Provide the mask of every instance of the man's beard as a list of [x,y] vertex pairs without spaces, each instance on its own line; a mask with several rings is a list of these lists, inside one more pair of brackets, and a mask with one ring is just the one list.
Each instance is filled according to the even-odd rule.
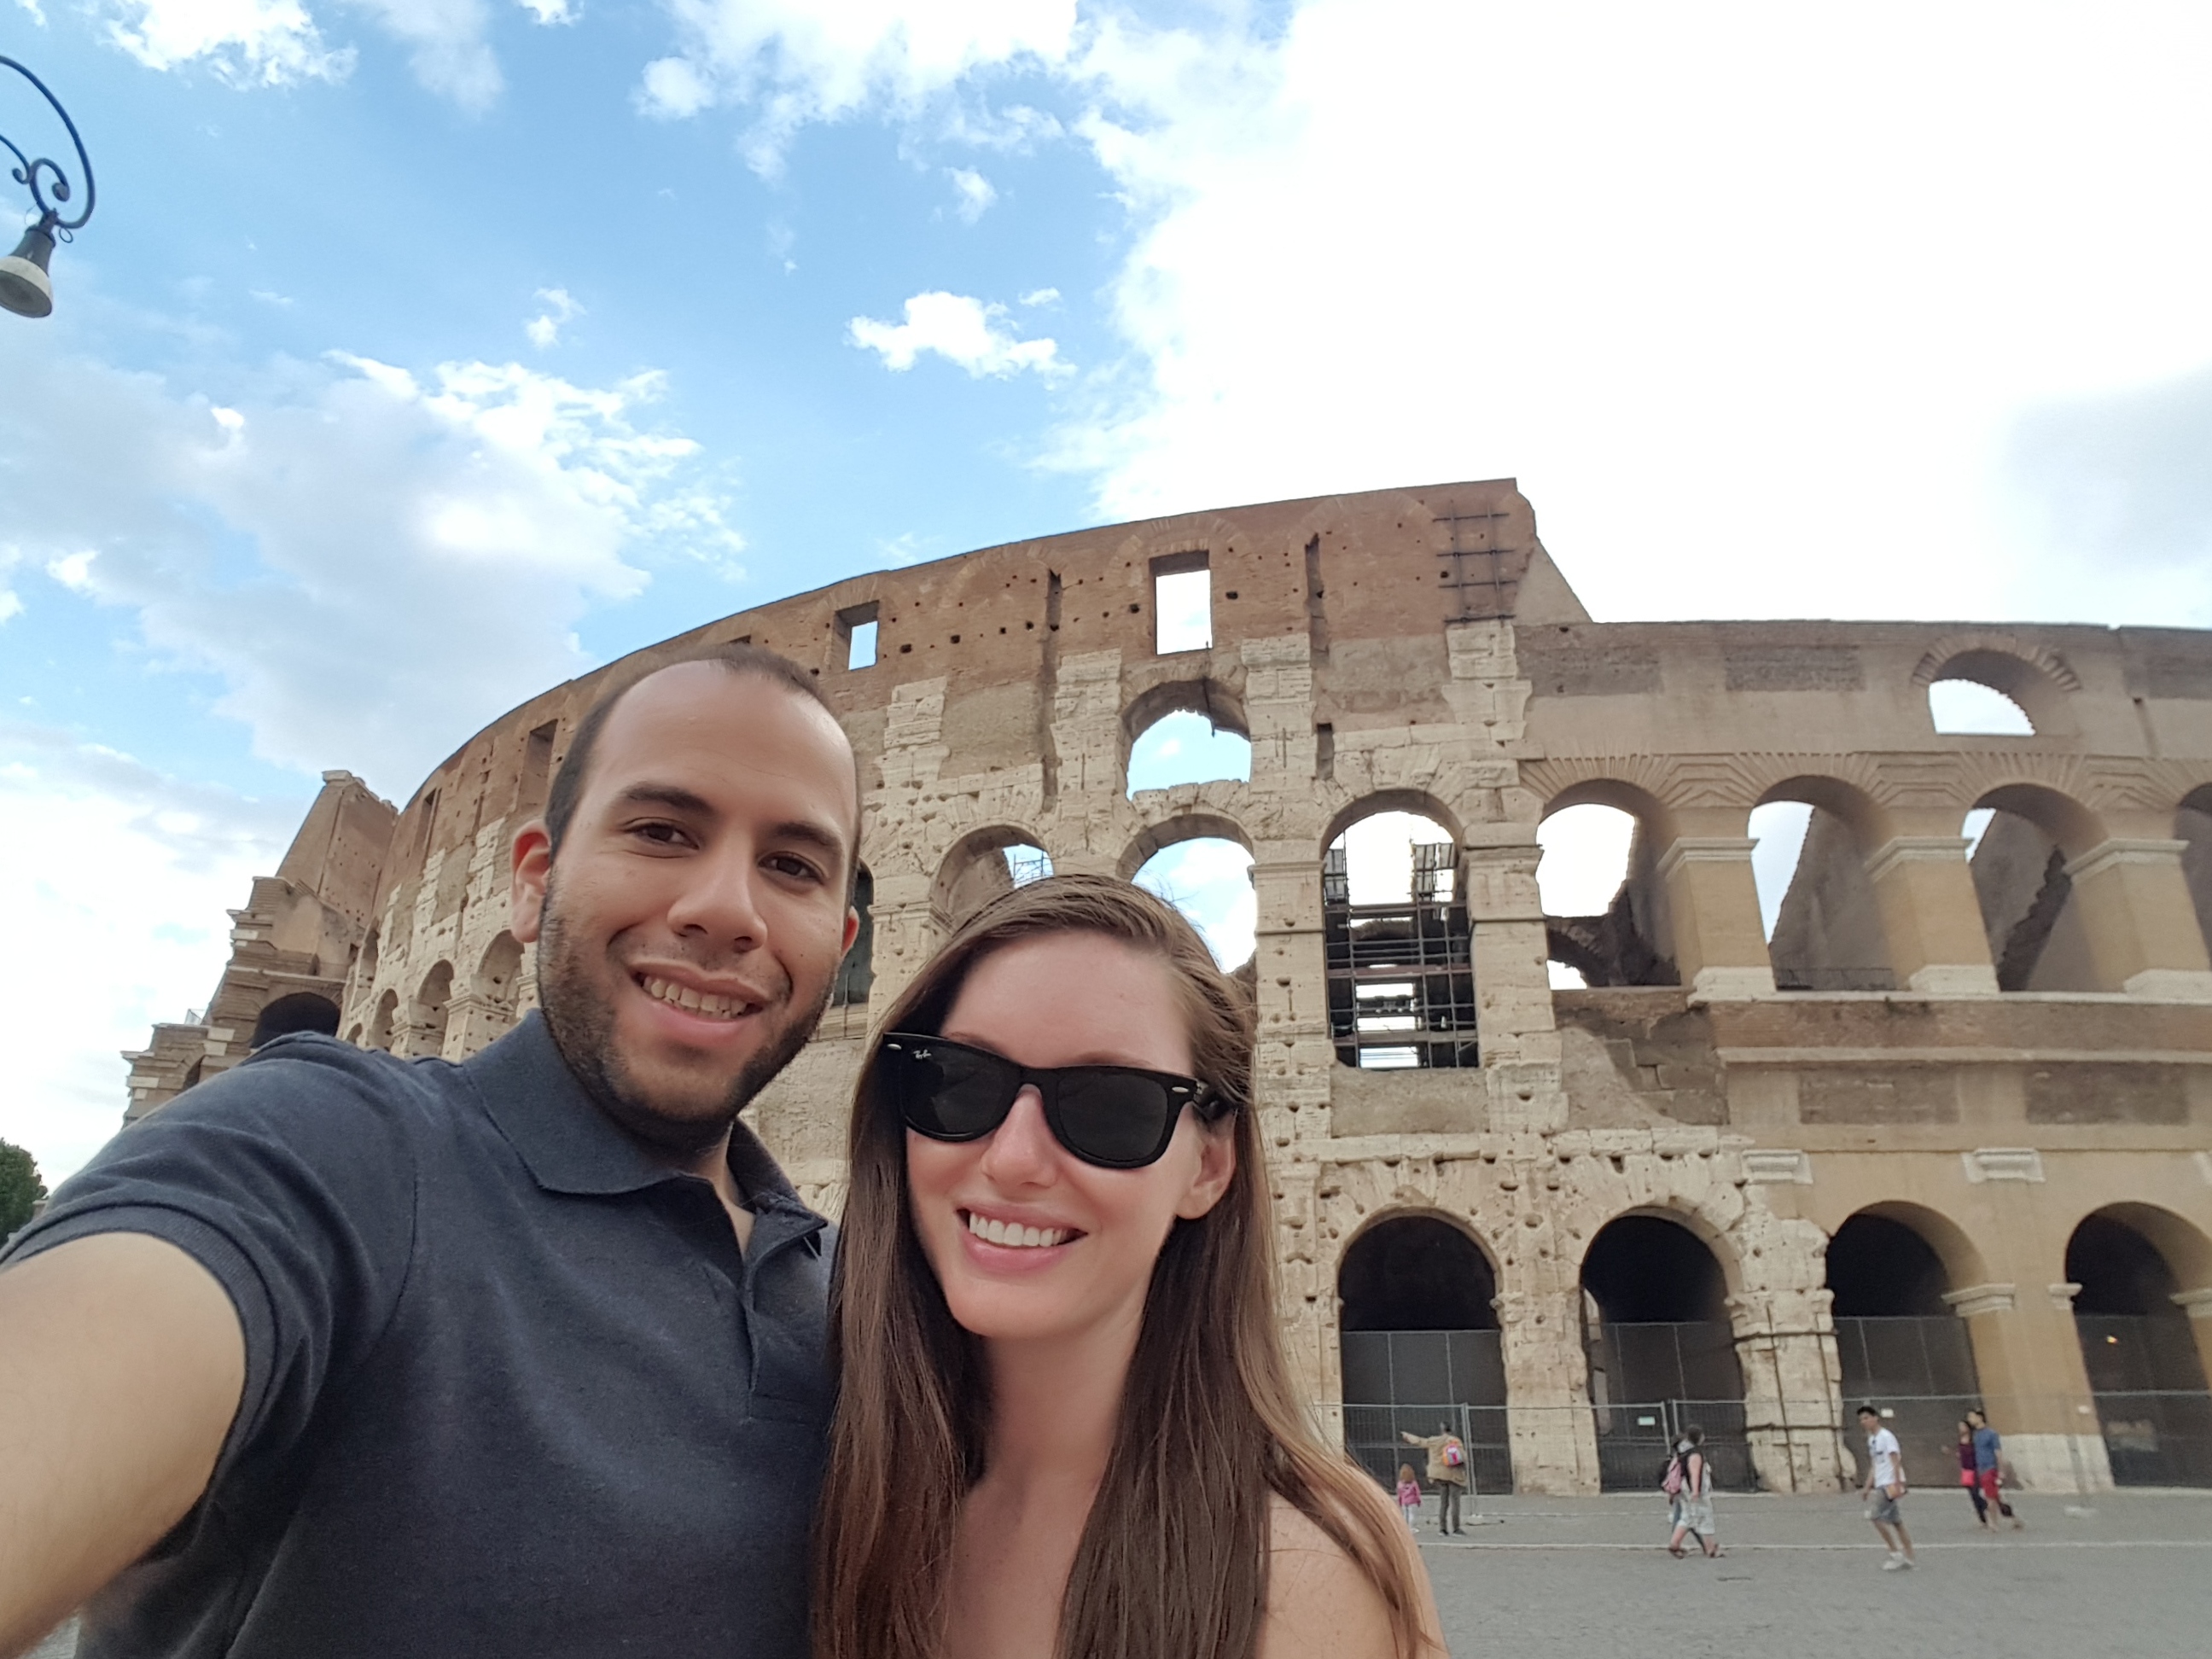
[[828,1004],[836,977],[829,976],[810,1007],[799,1009],[787,996],[783,1006],[791,1012],[762,1051],[744,1064],[717,1109],[697,1116],[672,1113],[653,1103],[629,1073],[617,1048],[615,1012],[567,938],[550,883],[545,896],[537,969],[540,1006],[556,1048],[586,1092],[617,1124],[635,1136],[672,1155],[685,1158],[708,1151],[722,1140],[742,1110],[796,1057],[811,1038]]

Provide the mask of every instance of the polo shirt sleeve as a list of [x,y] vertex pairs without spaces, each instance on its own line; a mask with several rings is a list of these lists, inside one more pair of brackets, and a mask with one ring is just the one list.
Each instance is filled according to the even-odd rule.
[[406,1281],[415,1240],[419,1125],[427,1092],[406,1065],[327,1038],[285,1038],[118,1134],[84,1170],[62,1185],[40,1218],[15,1237],[0,1267],[88,1235],[145,1233],[178,1246],[207,1269],[229,1295],[244,1331],[246,1365],[242,1400],[217,1466],[217,1477],[242,1457],[279,1452],[300,1439],[325,1391],[357,1364],[390,1321]]

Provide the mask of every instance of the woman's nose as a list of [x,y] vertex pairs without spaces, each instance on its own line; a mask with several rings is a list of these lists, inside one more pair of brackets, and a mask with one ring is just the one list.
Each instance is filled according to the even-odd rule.
[[1044,1116],[1041,1095],[1034,1085],[1024,1085],[1005,1119],[990,1136],[984,1149],[981,1167],[985,1174],[1002,1186],[1038,1185],[1051,1179],[1056,1171],[1058,1149]]

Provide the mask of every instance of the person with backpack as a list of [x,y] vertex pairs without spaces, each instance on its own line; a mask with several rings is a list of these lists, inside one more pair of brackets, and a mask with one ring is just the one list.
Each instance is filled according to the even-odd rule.
[[1975,1481],[1978,1491],[1979,1507],[1983,1507],[1986,1523],[1986,1508],[1994,1507],[2014,1530],[2024,1529],[2024,1524],[2002,1494],[2002,1439],[1980,1408],[1969,1412],[1966,1421],[1971,1431]]
[[1683,1546],[1686,1536],[1696,1536],[1703,1553],[1710,1559],[1720,1556],[1711,1496],[1711,1467],[1702,1450],[1703,1429],[1695,1425],[1686,1426],[1662,1483],[1673,1501],[1674,1527],[1668,1547],[1670,1553],[1679,1559],[1686,1554]]
[[1410,1532],[1418,1532],[1418,1517],[1423,1504],[1423,1495],[1411,1464],[1401,1464],[1399,1468],[1396,1489],[1396,1500]]
[[1463,1442],[1440,1424],[1438,1435],[1424,1437],[1403,1431],[1401,1437],[1407,1443],[1424,1447],[1427,1455],[1426,1479],[1437,1487],[1439,1501],[1437,1528],[1440,1533],[1464,1533],[1462,1519],[1462,1498],[1469,1483],[1468,1459]]

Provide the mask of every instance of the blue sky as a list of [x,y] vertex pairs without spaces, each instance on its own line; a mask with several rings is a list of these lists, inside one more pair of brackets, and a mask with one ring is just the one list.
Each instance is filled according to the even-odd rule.
[[[396,800],[471,732],[548,683],[706,619],[865,569],[1145,514],[1452,477],[1518,476],[1554,555],[1598,616],[1972,617],[2212,624],[2212,235],[2200,206],[2212,144],[2212,20],[2201,5],[1696,5],[891,0],[0,0],[0,52],[29,61],[70,105],[99,170],[99,211],[55,262],[56,317],[0,320],[0,935],[42,941],[0,965],[0,1024],[19,1065],[0,1130],[65,1170],[116,1121],[125,1048],[207,995],[250,874],[270,868],[324,767],[352,769]],[[14,76],[0,86],[0,131],[50,152],[64,141]]]

